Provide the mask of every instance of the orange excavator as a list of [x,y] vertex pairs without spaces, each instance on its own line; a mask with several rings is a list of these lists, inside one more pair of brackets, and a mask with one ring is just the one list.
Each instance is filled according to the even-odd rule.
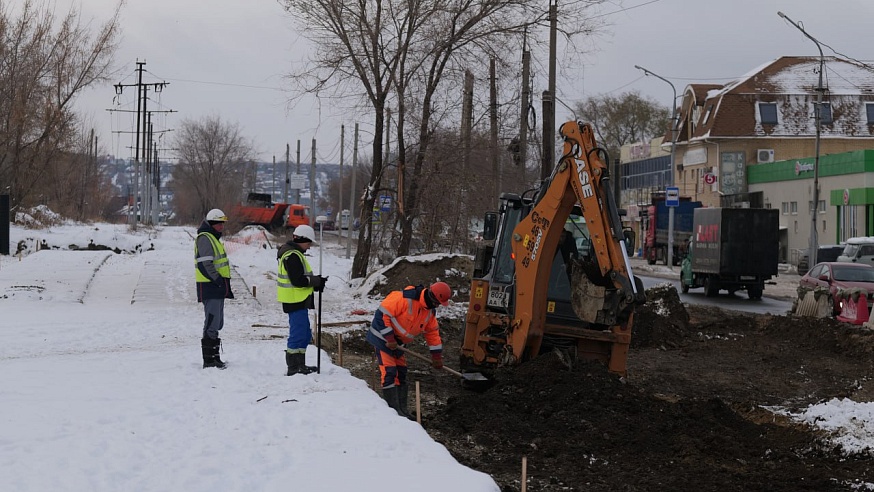
[[622,227],[619,210],[612,194],[606,151],[596,146],[591,125],[571,121],[562,125],[559,131],[564,140],[562,156],[549,179],[538,188],[522,194],[501,193],[499,213],[486,213],[482,244],[476,253],[461,359],[462,372],[491,375],[497,367],[530,360],[546,351],[558,349],[566,356],[602,361],[614,373],[625,375],[635,306],[646,302],[642,281],[633,275],[628,258],[627,233]]

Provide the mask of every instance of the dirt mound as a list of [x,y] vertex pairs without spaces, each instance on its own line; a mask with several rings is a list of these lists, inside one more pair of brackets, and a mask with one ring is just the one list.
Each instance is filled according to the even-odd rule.
[[631,344],[632,348],[654,347],[675,348],[688,340],[690,334],[689,329],[689,315],[675,288],[669,285],[662,285],[646,290],[647,303],[637,308],[634,315]]
[[443,281],[451,286],[453,293],[453,302],[465,302],[469,301],[470,283],[470,276],[473,269],[473,262],[471,257],[462,255],[449,255],[426,259],[414,257],[402,258],[390,268],[381,273],[386,280],[375,286],[368,294],[375,296],[384,296],[393,291],[402,289],[411,285],[429,285],[436,281]]

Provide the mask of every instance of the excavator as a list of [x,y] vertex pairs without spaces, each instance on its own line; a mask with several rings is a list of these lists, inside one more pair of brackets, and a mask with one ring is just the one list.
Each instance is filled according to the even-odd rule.
[[591,125],[569,120],[559,130],[564,142],[562,155],[552,173],[539,187],[521,194],[501,193],[499,212],[485,215],[482,246],[477,250],[461,357],[462,372],[492,377],[497,368],[530,360],[547,351],[558,350],[566,362],[579,358],[603,362],[611,372],[624,376],[635,308],[646,301],[642,281],[632,274],[626,243],[629,234],[622,227],[619,208],[610,190],[609,159],[605,150],[597,147]]

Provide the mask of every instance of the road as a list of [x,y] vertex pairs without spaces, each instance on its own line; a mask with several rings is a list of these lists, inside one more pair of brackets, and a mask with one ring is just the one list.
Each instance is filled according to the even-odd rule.
[[717,297],[706,297],[702,289],[694,289],[685,294],[682,293],[679,280],[645,276],[637,274],[642,281],[646,289],[669,282],[676,289],[682,302],[692,304],[708,305],[738,311],[761,314],[785,315],[791,310],[792,302],[780,299],[771,298],[766,296],[756,302],[747,298],[744,292],[731,296],[723,290]]

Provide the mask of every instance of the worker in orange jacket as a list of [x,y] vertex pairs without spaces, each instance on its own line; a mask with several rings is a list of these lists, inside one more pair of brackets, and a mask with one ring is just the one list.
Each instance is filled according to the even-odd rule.
[[423,334],[428,345],[432,361],[432,367],[439,369],[443,368],[442,343],[436,317],[436,307],[447,305],[452,295],[450,287],[444,282],[435,282],[427,288],[423,286],[409,286],[401,291],[393,291],[382,302],[376,312],[366,339],[374,346],[380,370],[383,396],[389,406],[402,416],[412,418],[408,411],[408,403],[407,366],[404,352],[399,348],[413,340],[416,335]]

